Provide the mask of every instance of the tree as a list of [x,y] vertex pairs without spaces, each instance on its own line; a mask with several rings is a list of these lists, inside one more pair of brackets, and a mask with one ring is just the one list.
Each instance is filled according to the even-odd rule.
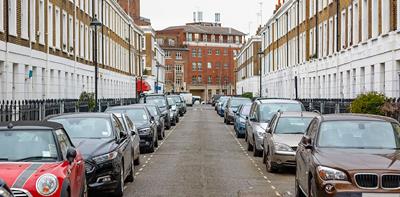
[[91,112],[95,109],[96,101],[95,103],[94,93],[90,93],[83,91],[85,92],[82,92],[79,99],[77,103],[78,107],[83,104],[87,104],[88,106],[88,111]]
[[353,113],[372,114],[379,115],[383,115],[385,114],[381,110],[385,103],[387,99],[385,95],[375,92],[370,92],[368,93],[359,95],[355,100],[351,103],[350,110]]
[[253,93],[251,92],[245,92],[247,93],[243,93],[242,96],[243,97],[251,99],[253,98]]

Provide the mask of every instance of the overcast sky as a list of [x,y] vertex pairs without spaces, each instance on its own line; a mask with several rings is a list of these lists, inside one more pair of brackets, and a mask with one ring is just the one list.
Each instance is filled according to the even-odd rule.
[[275,0],[141,0],[141,16],[151,19],[153,29],[160,30],[170,26],[184,25],[186,23],[193,21],[193,11],[203,11],[203,21],[214,22],[215,13],[221,13],[221,21],[223,26],[228,27],[232,27],[246,34],[249,33],[249,25],[250,27],[250,32],[253,36],[257,28],[260,24],[260,18],[258,14],[261,8],[259,3],[262,2],[262,7],[263,23],[265,23],[273,13],[274,5]]

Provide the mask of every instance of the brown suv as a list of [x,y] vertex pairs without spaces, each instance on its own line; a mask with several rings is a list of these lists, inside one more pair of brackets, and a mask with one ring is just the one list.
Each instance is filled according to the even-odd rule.
[[296,196],[331,197],[400,197],[400,126],[398,122],[392,119],[386,117],[367,115],[345,114],[340,115],[332,115],[318,116],[312,120],[296,151],[296,162],[297,162],[295,183],[296,187]]

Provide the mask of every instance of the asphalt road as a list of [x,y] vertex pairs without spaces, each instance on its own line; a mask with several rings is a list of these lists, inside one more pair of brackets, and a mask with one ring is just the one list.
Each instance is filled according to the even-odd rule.
[[215,112],[211,106],[196,106],[189,109],[187,113],[178,125],[167,132],[167,136],[165,140],[161,142],[159,147],[154,153],[141,155],[141,165],[136,167],[135,182],[127,184],[124,196],[229,196],[293,196],[294,188],[294,169],[288,169],[288,172],[282,172],[275,174],[271,174],[267,172],[261,158],[254,158],[250,153],[246,151],[246,145],[244,139],[236,139],[233,133],[233,126],[224,124],[222,119]]

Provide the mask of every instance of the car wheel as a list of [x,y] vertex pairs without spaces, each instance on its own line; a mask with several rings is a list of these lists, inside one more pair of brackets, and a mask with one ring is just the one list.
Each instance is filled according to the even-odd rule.
[[180,119],[179,121],[179,116],[177,116],[176,121],[176,123],[179,123]]
[[[121,165],[120,179],[118,182],[117,186],[115,190],[114,195],[116,197],[121,197],[123,196],[124,186],[124,172],[123,168],[124,169],[123,165]],[[122,161],[121,162],[122,164]]]
[[272,162],[271,157],[269,151],[268,151],[266,159],[266,167],[267,171],[271,173],[275,173],[278,170],[274,163]]
[[246,143],[247,141],[247,130],[244,135],[245,141]]
[[299,180],[295,179],[295,197],[305,197],[304,193],[302,191],[299,186],[298,181]]
[[256,157],[260,157],[261,155],[261,151],[257,149],[255,145],[254,144],[253,151],[253,156]]
[[166,128],[168,131],[171,127],[171,121],[169,121],[166,125]]
[[149,147],[148,151],[149,153],[153,153],[155,149],[154,145],[155,147],[155,143],[153,141]]
[[155,137],[154,147],[158,147],[158,137]]
[[247,140],[247,149],[248,151],[252,151],[254,147],[252,147],[254,146],[250,144],[249,140]]
[[138,166],[139,164],[140,166],[140,156],[138,156],[138,158],[134,160],[134,165]]
[[309,192],[308,196],[311,197],[317,197],[317,190],[315,182],[315,180],[312,176],[309,182],[309,187],[308,194]]
[[266,164],[266,157],[265,150],[261,151],[264,153],[262,153],[263,155],[263,164]]
[[134,180],[134,176],[135,172],[134,167],[134,162],[132,159],[131,164],[131,170],[126,180],[128,182],[133,182]]
[[163,140],[164,138],[163,134],[163,130],[162,128],[158,135],[158,140]]

